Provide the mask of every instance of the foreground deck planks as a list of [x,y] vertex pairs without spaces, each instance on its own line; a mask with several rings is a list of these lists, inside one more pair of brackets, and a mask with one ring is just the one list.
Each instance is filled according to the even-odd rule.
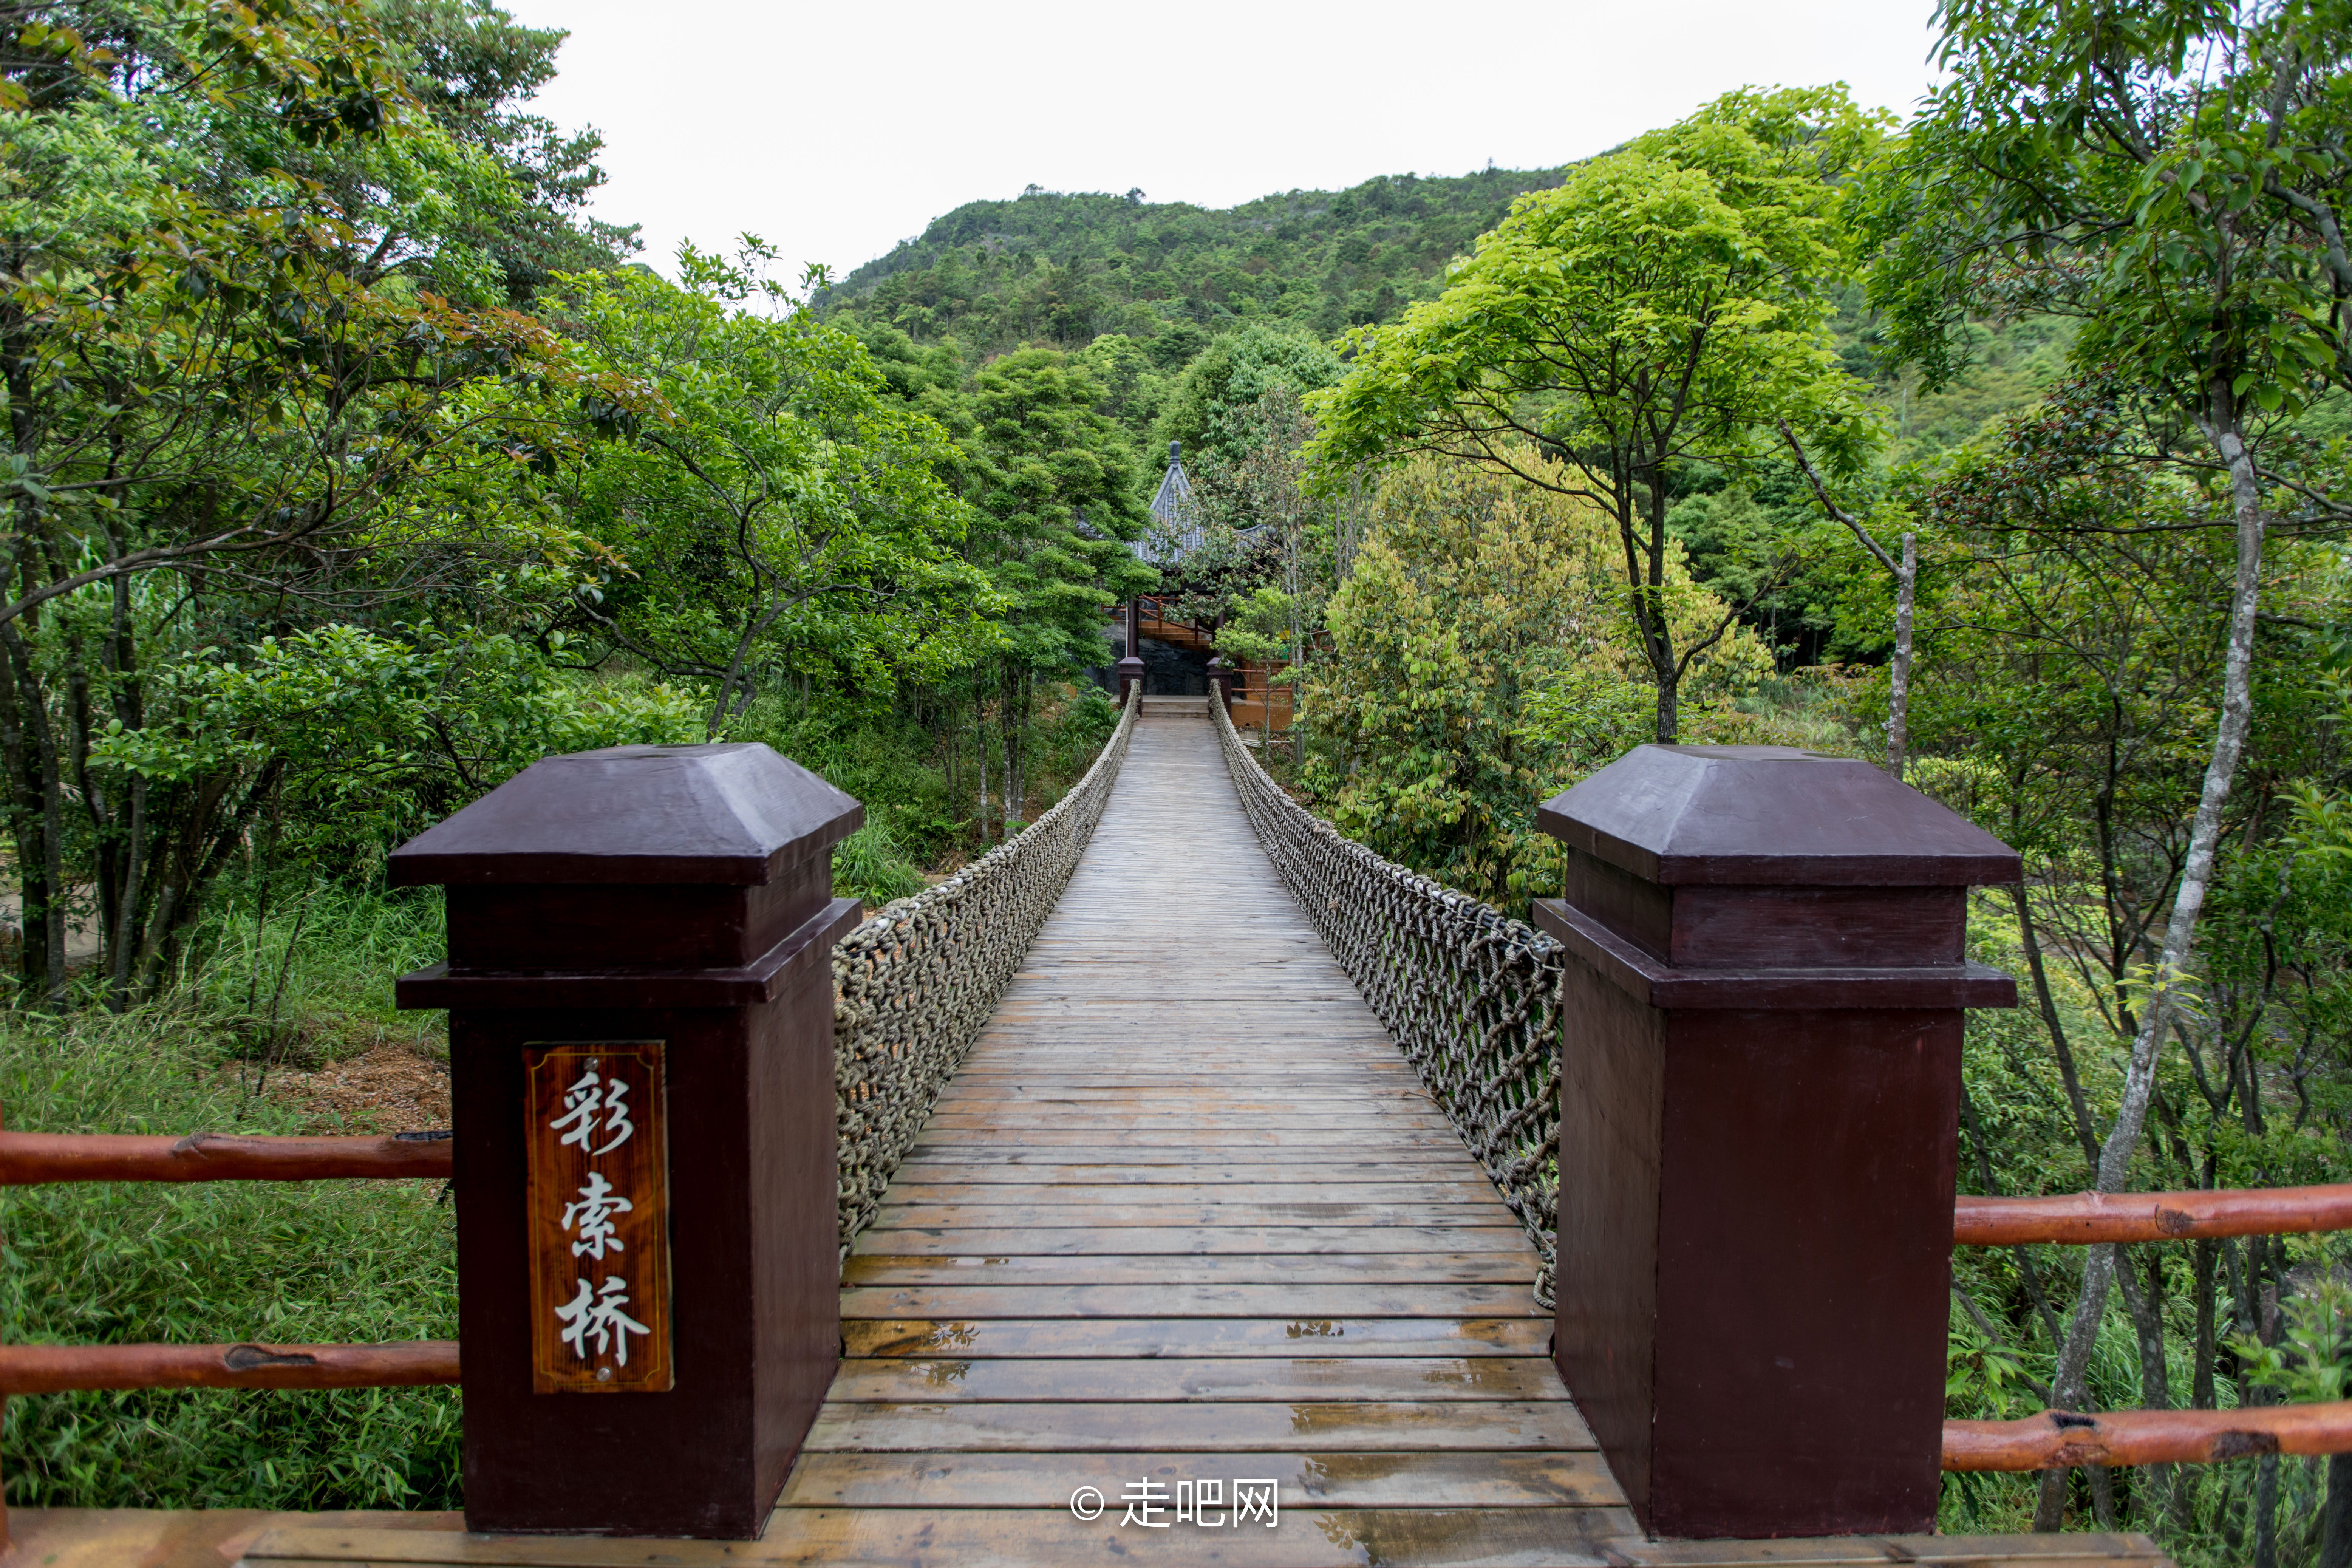
[[[1548,1357],[1550,1324],[1532,1300],[1535,1251],[1266,862],[1239,806],[1206,715],[1150,713],[1140,722],[1121,781],[1077,872],[845,1268],[845,1360],[769,1536],[869,1561],[1106,1561],[1121,1548],[1184,1562],[1412,1563],[1443,1540],[1442,1561],[1594,1561],[1590,1542],[1634,1533],[1631,1514]],[[1122,1526],[1128,1483],[1275,1479],[1288,1515],[1275,1531]],[[1071,1517],[1070,1493],[1091,1484],[1110,1504],[1091,1525]]]

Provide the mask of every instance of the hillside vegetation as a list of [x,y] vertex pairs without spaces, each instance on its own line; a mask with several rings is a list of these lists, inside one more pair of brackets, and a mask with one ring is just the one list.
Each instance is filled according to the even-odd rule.
[[969,355],[986,356],[1034,342],[1076,350],[1108,333],[1148,342],[1160,368],[1189,359],[1208,334],[1257,321],[1330,338],[1351,326],[1391,320],[1406,302],[1433,295],[1446,264],[1500,220],[1518,194],[1558,184],[1561,170],[1487,170],[1457,177],[1382,176],[1341,192],[1290,191],[1223,210],[1145,200],[1144,195],[1066,194],[1032,189],[1015,200],[970,202],[931,223],[921,235],[854,271],[817,300],[822,311],[852,324],[890,326],[926,344],[953,338]]
[[[2337,239],[2352,198],[2352,19],[2306,5],[1970,0],[1940,7],[1950,84],[1904,123],[1829,86],[1738,89],[1578,163],[1285,192],[1221,212],[1125,195],[1044,193],[963,206],[849,277],[777,282],[773,250],[751,238],[635,267],[633,232],[588,218],[599,145],[531,112],[562,39],[478,0],[19,0],[0,37],[0,833],[11,882],[0,1058],[12,1127],[282,1130],[327,1117],[265,1086],[396,1039],[413,1067],[440,1038],[384,1014],[383,978],[438,945],[432,906],[384,888],[387,851],[546,753],[636,742],[765,741],[862,798],[867,824],[835,857],[836,889],[881,905],[1020,833],[1081,772],[1116,720],[1097,681],[1110,606],[1155,590],[1233,658],[1286,666],[1299,721],[1255,737],[1281,780],[1364,844],[1514,914],[1561,885],[1535,805],[1642,743],[1780,742],[1868,758],[2015,845],[2024,878],[1971,905],[1969,951],[2021,976],[2030,1005],[1970,1022],[1959,1172],[1976,1192],[2261,1187],[2352,1175],[2352,269]],[[2254,1406],[2352,1388],[2352,1258],[2330,1237],[2226,1237],[2123,1248],[1958,1253],[1947,1411]],[[441,1332],[453,1294],[446,1216],[423,1191],[276,1195],[193,1191],[11,1195],[0,1340],[74,1342]],[[351,1507],[457,1497],[447,1394],[388,1391],[354,1399],[155,1394],[8,1401],[1,1468],[12,1503]],[[2352,1564],[2352,1470],[2272,1453],[2206,1467],[1951,1479],[1942,1518],[1954,1530],[2145,1528],[2192,1565]],[[1195,487],[1185,552],[1147,510],[1173,439]]]

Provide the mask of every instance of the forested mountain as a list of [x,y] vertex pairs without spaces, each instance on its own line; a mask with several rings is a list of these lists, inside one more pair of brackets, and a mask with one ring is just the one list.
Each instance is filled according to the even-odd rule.
[[1329,339],[1350,326],[1391,320],[1406,302],[1433,294],[1445,264],[1501,219],[1517,195],[1558,184],[1561,170],[1488,170],[1457,177],[1382,176],[1341,192],[1292,190],[1223,210],[1147,200],[1139,189],[1119,195],[1027,191],[1016,200],[970,202],[931,223],[921,235],[851,273],[818,300],[821,310],[851,323],[889,325],[925,343],[953,338],[968,354],[985,356],[1035,342],[1075,350],[1113,332],[1152,343],[1154,362],[1163,367],[1188,358],[1202,340],[1183,325],[1213,333],[1250,321],[1269,321]]

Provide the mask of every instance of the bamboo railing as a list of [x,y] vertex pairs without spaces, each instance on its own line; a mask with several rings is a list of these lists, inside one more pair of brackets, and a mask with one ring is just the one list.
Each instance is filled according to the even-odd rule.
[[[198,1132],[186,1138],[0,1132],[0,1186],[98,1181],[118,1182],[301,1181],[323,1179],[448,1179],[453,1170],[452,1146],[446,1131],[373,1137],[229,1136]],[[174,1387],[305,1390],[457,1384],[459,1378],[458,1345],[451,1340],[361,1345],[181,1344],[0,1345],[0,1411],[8,1397],[75,1391]],[[9,1546],[5,1493],[0,1493],[0,1552]]]
[[[2027,1471],[2089,1465],[2105,1467],[2211,1462],[2266,1454],[2308,1456],[2352,1452],[2352,1400],[2218,1410],[2194,1409],[2078,1413],[2050,1410],[2016,1421],[1948,1420],[1943,1426],[1942,1468],[1948,1471]],[[1961,1195],[1955,1205],[1956,1246],[2094,1245],[2262,1235],[2305,1234],[2352,1229],[2352,1184],[2282,1188],[2001,1197]]]

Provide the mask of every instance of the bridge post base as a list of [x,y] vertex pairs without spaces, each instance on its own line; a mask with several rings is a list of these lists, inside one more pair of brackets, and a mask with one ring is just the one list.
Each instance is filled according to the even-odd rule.
[[2018,858],[2000,841],[1864,763],[1778,748],[1643,746],[1542,807],[1538,826],[1569,846],[1565,899],[1538,901],[1537,923],[1566,946],[1555,1359],[1645,1529],[1661,1537],[1713,1538],[1901,1533],[1932,1529],[1938,1491],[1964,1007],[2015,1005],[2010,979],[1964,961],[1967,885],[2015,879]]
[[544,760],[394,854],[395,885],[446,884],[450,960],[398,983],[399,1005],[450,1009],[467,1527],[477,1531],[753,1539],[760,1533],[836,1366],[840,1351],[831,949],[858,916],[856,900],[831,898],[830,847],[862,820],[857,803],[761,746],[627,747]]

